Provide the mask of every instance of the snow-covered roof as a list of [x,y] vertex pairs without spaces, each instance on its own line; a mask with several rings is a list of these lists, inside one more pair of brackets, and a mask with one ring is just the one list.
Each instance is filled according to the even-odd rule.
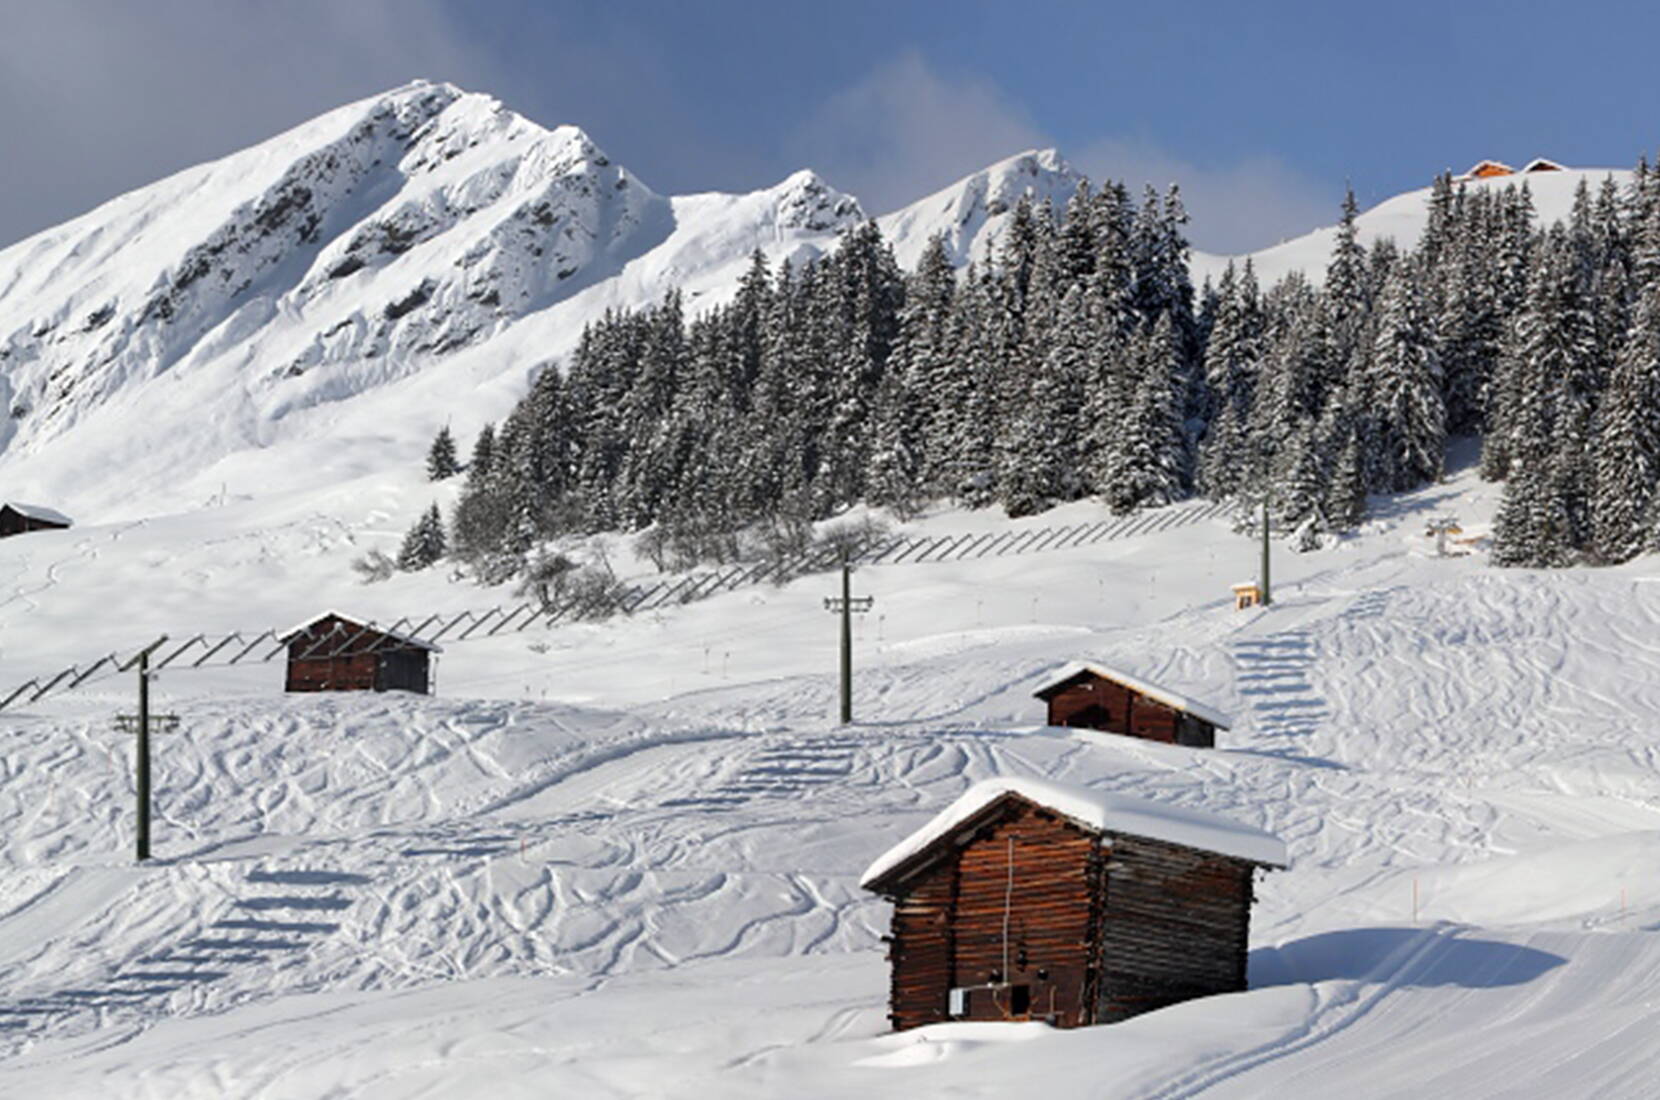
[[1513,174],[1514,170],[1510,165],[1494,160],[1482,160],[1473,165],[1461,178],[1467,179],[1485,173],[1495,175]]
[[1533,159],[1520,170],[1525,173],[1540,171],[1563,171],[1567,170],[1563,164],[1541,157]]
[[285,642],[322,620],[332,617],[352,625],[357,626],[432,652],[442,652],[441,646],[412,636],[332,609],[328,609],[310,617],[306,620],[284,631],[278,632],[278,640]]
[[1275,867],[1288,866],[1287,846],[1278,837],[1256,828],[1208,812],[1176,807],[1131,796],[1043,779],[1004,776],[978,782],[921,828],[876,859],[861,876],[861,886],[868,888],[908,862],[1001,798],[1012,794],[1056,813],[1093,832],[1121,834],[1157,840]]
[[62,513],[48,507],[24,503],[16,501],[0,501],[0,507],[6,507],[28,518],[46,522],[68,526],[72,525],[72,520]]
[[1057,674],[1038,686],[1035,694],[1040,695],[1083,672],[1088,672],[1123,685],[1146,697],[1195,716],[1220,729],[1231,729],[1231,719],[1227,714],[1190,697],[1147,681],[1127,672],[1096,662],[1076,662],[1066,666]]

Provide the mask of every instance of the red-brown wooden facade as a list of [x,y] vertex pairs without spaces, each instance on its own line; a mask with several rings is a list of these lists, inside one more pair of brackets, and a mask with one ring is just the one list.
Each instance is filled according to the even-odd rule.
[[1108,1023],[1192,998],[1245,989],[1249,925],[1255,862],[1144,837],[1095,831],[1012,792],[867,886],[895,904],[889,942],[890,1018],[895,1031],[950,1020],[1043,1020],[1061,1028]]
[[286,692],[404,690],[427,695],[430,690],[430,655],[436,647],[383,632],[332,611],[283,637],[288,649]]
[[1100,730],[1162,742],[1197,747],[1214,747],[1217,723],[1116,679],[1100,669],[1084,668],[1034,693],[1047,704],[1046,725]]

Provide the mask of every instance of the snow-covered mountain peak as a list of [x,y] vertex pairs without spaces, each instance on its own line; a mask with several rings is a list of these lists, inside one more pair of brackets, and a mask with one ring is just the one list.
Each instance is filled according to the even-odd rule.
[[[58,482],[97,483],[93,470],[140,459],[177,475],[198,470],[215,456],[271,442],[276,424],[298,411],[344,400],[409,374],[611,274],[666,235],[670,208],[573,125],[546,130],[487,96],[418,81],[330,112],[240,153],[176,174],[0,252],[0,449],[11,476],[63,498]],[[55,446],[72,428],[96,422],[77,446]],[[185,409],[195,415],[188,431],[178,430]]]
[[775,202],[779,215],[779,225],[814,232],[833,232],[864,220],[865,214],[858,200],[835,189],[810,169],[800,169],[766,192]]
[[1026,151],[997,162],[917,202],[879,219],[880,228],[892,243],[902,267],[914,266],[932,236],[943,235],[948,255],[956,265],[983,258],[987,246],[999,237],[1011,211],[1024,195],[1036,202],[1049,200],[1060,212],[1084,178],[1054,149]]

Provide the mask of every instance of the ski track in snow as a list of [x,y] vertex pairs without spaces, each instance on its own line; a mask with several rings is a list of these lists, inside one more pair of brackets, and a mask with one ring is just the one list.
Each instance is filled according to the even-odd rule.
[[[1204,600],[1153,602],[1134,567],[1107,589],[1090,554],[860,574],[889,618],[862,628],[855,726],[836,728],[826,618],[801,619],[822,581],[573,632],[540,654],[550,686],[619,697],[618,706],[457,698],[179,694],[186,730],[157,740],[157,861],[141,870],[126,861],[133,763],[100,698],[72,695],[0,726],[0,1062],[0,1092],[113,1095],[411,1095],[472,1090],[465,1073],[507,1067],[543,1088],[598,1083],[599,1094],[773,1095],[783,1073],[804,1095],[999,1093],[1038,1067],[1062,1096],[1491,1095],[1526,1071],[1547,1095],[1640,1096],[1660,1021],[1647,991],[1660,973],[1660,886],[1651,881],[1660,823],[1659,596],[1638,572],[1511,574],[1422,558],[1388,522],[1366,540],[1291,564],[1274,609],[1233,615],[1212,598],[1219,529],[1114,552],[1148,561]],[[1065,779],[1227,814],[1274,831],[1290,844],[1294,868],[1260,879],[1250,992],[1177,1007],[1113,1027],[1005,1044],[883,1035],[885,905],[856,888],[863,866],[976,780],[1001,773]],[[1220,704],[1235,717],[1213,752],[1033,726],[1033,685],[1080,654],[1112,661]],[[445,674],[451,691],[535,673],[478,662]],[[748,638],[794,631],[802,654],[757,665]],[[995,614],[957,612],[959,585],[1007,585]],[[125,551],[113,534],[22,572]],[[1121,605],[1120,625],[1087,625]]]

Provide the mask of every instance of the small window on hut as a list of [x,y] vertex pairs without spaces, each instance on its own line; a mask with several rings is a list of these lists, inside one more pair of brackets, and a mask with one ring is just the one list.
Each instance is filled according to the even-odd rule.
[[1018,985],[1012,987],[1011,1003],[1010,1010],[1012,1016],[1021,1017],[1029,1014],[1031,1006],[1030,985]]

